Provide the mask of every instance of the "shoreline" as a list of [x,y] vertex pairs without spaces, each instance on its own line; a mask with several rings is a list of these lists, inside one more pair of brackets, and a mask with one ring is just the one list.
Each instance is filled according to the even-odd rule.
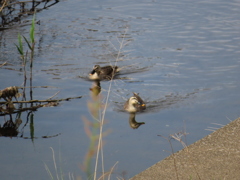
[[209,179],[213,180],[226,179],[236,180],[240,179],[240,118],[239,118],[222,127],[203,138],[190,145],[183,149],[177,152],[158,162],[152,166],[129,179],[134,180],[175,180],[200,179],[205,180]]

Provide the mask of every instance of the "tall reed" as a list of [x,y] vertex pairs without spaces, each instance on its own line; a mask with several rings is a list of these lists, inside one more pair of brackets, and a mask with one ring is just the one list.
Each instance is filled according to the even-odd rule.
[[[33,16],[29,34],[29,39],[31,40],[28,40],[25,36],[18,34],[18,44],[19,45],[15,44],[20,55],[20,57],[22,61],[24,72],[23,95],[23,99],[26,99],[25,88],[26,88],[27,80],[27,72],[26,68],[28,55],[28,51],[29,49],[30,51],[30,83],[29,81],[30,87],[30,99],[33,100],[33,94],[32,75],[33,65],[35,46],[35,13]],[[30,116],[30,135],[33,142],[34,140],[34,115],[32,111],[28,113],[28,119]],[[23,37],[25,41],[28,46],[28,50],[27,49],[25,53],[24,51],[22,37]],[[17,115],[19,119],[21,115],[21,112]],[[31,103],[31,108],[33,105],[33,103]],[[21,107],[22,105],[23,104],[18,105]]]

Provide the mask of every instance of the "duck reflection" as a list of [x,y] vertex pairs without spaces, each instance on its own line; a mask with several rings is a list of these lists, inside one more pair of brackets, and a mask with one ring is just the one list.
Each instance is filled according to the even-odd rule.
[[146,123],[144,122],[137,122],[135,119],[136,113],[139,112],[144,111],[146,109],[146,105],[144,101],[143,101],[139,95],[133,92],[133,96],[128,99],[124,105],[124,109],[128,112],[129,112],[129,124],[131,128],[135,129],[140,128],[138,127],[142,125]]
[[129,113],[129,124],[132,129],[135,129],[140,128],[138,127],[142,125],[146,123],[144,122],[137,122],[135,119],[135,117],[136,113]]
[[90,90],[94,96],[98,96],[99,95],[101,91],[101,87],[100,82],[99,80],[95,80],[93,83],[91,88],[90,89]]

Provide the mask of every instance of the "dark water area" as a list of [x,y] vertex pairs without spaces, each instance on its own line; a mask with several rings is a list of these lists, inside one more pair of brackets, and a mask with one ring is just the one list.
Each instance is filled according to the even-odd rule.
[[[21,118],[23,122],[18,129],[20,134],[16,137],[0,137],[1,147],[0,164],[1,179],[50,179],[44,165],[45,163],[55,176],[51,147],[55,150],[57,165],[62,168],[66,180],[69,173],[77,177],[81,176],[85,179],[80,167],[83,162],[89,144],[89,140],[84,130],[83,116],[93,121],[86,104],[90,99],[89,92],[92,82],[87,80],[88,74],[95,64],[105,65],[114,64],[119,50],[121,54],[117,65],[123,68],[118,79],[113,80],[107,111],[105,118],[104,131],[108,132],[104,139],[104,162],[106,172],[117,162],[112,178],[121,177],[129,178],[168,156],[170,149],[168,141],[157,135],[169,136],[186,128],[187,136],[187,144],[191,144],[211,133],[208,129],[212,127],[222,127],[213,123],[224,125],[239,117],[240,93],[239,71],[240,59],[240,26],[239,1],[208,1],[194,2],[186,0],[176,1],[141,1],[137,3],[122,0],[117,2],[109,1],[86,1],[66,0],[38,13],[35,19],[41,23],[36,25],[36,48],[33,69],[33,86],[52,86],[48,88],[33,88],[33,99],[47,99],[59,91],[56,97],[60,99],[69,97],[84,96],[80,99],[76,99],[61,102],[57,107],[43,107],[34,112],[34,142],[30,137],[30,124],[26,122],[28,113],[23,113]],[[29,35],[30,26],[15,25],[14,27],[0,32],[0,64],[7,62],[6,66],[0,67],[0,89],[10,86],[22,86],[24,75],[22,64],[15,45],[19,33],[25,36]],[[129,125],[129,115],[123,111],[123,104],[131,96],[133,92],[137,92],[146,102],[147,108],[145,112],[136,114],[136,121],[146,123],[137,129],[132,129]],[[110,81],[102,81],[101,85],[102,89],[102,97],[106,98]],[[177,141],[172,141],[175,152],[184,147]],[[0,125],[10,118],[7,116],[0,116]],[[28,16],[25,20],[31,20],[33,16]],[[119,43],[123,41],[122,49]]]

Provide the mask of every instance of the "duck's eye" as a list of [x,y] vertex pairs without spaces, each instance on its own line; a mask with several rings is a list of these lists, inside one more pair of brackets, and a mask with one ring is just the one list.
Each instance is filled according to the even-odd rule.
[[101,67],[97,65],[95,65],[93,69],[97,69]]
[[92,75],[97,71],[93,70],[89,73]]

